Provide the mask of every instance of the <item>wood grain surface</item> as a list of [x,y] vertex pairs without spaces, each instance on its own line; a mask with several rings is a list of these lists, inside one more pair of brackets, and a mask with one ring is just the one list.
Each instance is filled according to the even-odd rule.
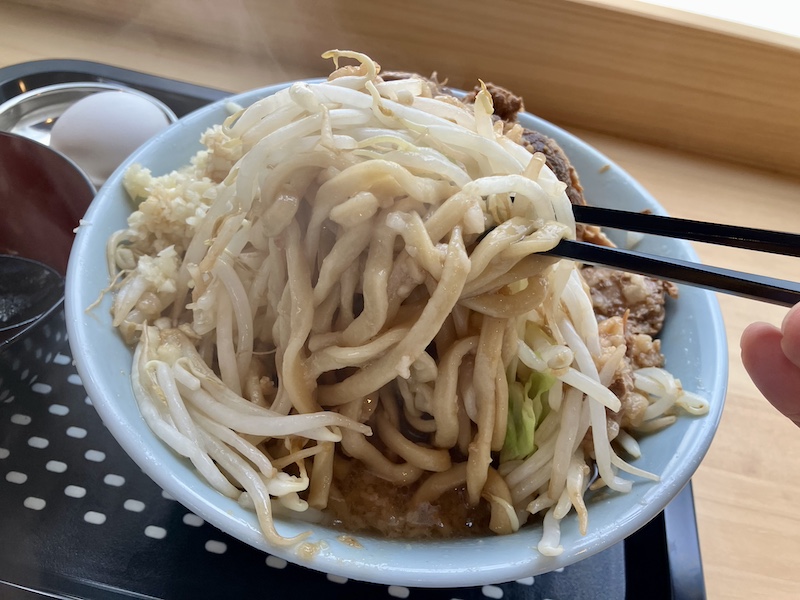
[[[235,77],[234,71],[250,72],[247,88],[272,76],[284,77],[298,70],[307,74],[325,71],[318,55],[333,47],[363,50],[385,65],[427,73],[437,71],[455,85],[471,87],[479,76],[512,87],[529,99],[529,109],[545,118],[565,124],[790,174],[800,167],[800,45],[798,39],[630,0],[458,0],[364,2],[360,0],[234,0],[227,2],[188,0],[106,2],[102,0],[6,0],[22,6],[35,6],[104,23],[115,48],[107,47],[109,56],[143,47],[166,58],[166,50],[191,42],[199,52],[187,58],[190,68],[202,68],[204,62],[228,61],[227,77]],[[70,31],[61,27],[57,37],[69,36]]]

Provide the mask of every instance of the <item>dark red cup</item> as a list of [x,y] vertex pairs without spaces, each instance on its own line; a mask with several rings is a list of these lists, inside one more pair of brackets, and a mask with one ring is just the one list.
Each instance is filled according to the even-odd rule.
[[63,155],[35,141],[10,133],[0,132],[0,254],[16,255],[42,262],[65,275],[69,254],[74,238],[74,231],[95,195],[94,186],[78,167]]

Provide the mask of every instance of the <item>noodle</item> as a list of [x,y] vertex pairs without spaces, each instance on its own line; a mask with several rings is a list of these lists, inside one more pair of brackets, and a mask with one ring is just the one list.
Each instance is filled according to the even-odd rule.
[[[667,426],[677,408],[701,415],[709,406],[661,368],[639,369],[631,375],[637,393],[648,402],[641,421],[612,431],[608,419],[625,408],[610,388],[626,367],[627,345],[605,346],[577,263],[538,255],[577,234],[570,201],[542,154],[532,154],[504,134],[485,86],[471,106],[439,97],[438,87],[420,78],[384,82],[378,64],[360,53],[330,51],[337,68],[323,84],[297,83],[244,109],[202,135],[205,148],[181,171],[157,177],[137,166],[125,178],[131,196],[142,201],[126,228],[109,239],[110,263],[117,267],[112,322],[135,348],[132,385],[144,419],[159,438],[192,463],[213,488],[253,508],[269,543],[296,544],[302,537],[285,540],[274,529],[273,501],[283,514],[329,509],[342,503],[336,478],[356,467],[389,484],[409,489],[412,504],[434,503],[461,488],[469,505],[486,507],[490,531],[512,534],[532,515],[545,512],[539,552],[549,556],[560,554],[560,522],[574,510],[583,533],[589,524],[585,495],[594,465],[600,474],[594,485],[625,492],[633,485],[617,473],[654,478],[616,455],[612,442],[635,457],[642,451],[632,434]],[[339,58],[354,59],[359,65],[338,68]],[[176,202],[188,216],[172,215]]]

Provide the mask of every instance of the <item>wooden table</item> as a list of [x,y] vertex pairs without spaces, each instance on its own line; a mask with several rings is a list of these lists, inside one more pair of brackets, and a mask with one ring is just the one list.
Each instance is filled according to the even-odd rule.
[[[786,310],[746,300],[719,296],[729,339],[730,373],[727,404],[717,436],[693,480],[707,588],[710,598],[800,598],[800,430],[782,417],[760,396],[743,369],[739,357],[739,336],[746,325],[757,319],[779,324]],[[94,19],[90,9],[99,11],[101,3],[88,0],[72,3],[79,8],[73,13],[55,13],[53,1],[43,0],[18,4],[0,3],[0,67],[27,61],[48,58],[87,59],[236,92],[291,78],[320,74],[328,67],[321,60],[315,69],[303,64],[276,66],[266,55],[255,55],[252,42],[223,45],[211,35],[212,44],[189,35],[173,36],[152,25],[162,5],[187,11],[196,23],[199,19],[190,2],[125,3],[129,12],[112,3]],[[674,216],[800,231],[800,181],[784,176],[574,127],[567,127],[612,158],[639,180]],[[798,279],[798,261],[782,257],[766,258],[729,249],[697,245],[697,250],[704,262],[787,278]],[[239,17],[241,28],[250,30],[245,12]],[[390,31],[384,43],[394,43]],[[480,73],[489,80],[495,73]],[[235,3],[243,10],[250,5]]]

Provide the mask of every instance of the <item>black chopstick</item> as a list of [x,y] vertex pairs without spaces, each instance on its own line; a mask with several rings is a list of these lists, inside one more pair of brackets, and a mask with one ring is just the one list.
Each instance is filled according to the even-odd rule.
[[733,270],[710,266],[674,258],[667,258],[629,250],[600,246],[585,242],[562,240],[557,246],[544,254],[572,259],[589,264],[600,265],[700,287],[716,291],[784,306],[792,306],[800,301],[800,284],[775,278],[744,273]]
[[573,205],[573,211],[577,222],[624,230],[741,248],[798,257],[800,253],[800,235],[791,233],[712,223],[621,210],[579,205]]

